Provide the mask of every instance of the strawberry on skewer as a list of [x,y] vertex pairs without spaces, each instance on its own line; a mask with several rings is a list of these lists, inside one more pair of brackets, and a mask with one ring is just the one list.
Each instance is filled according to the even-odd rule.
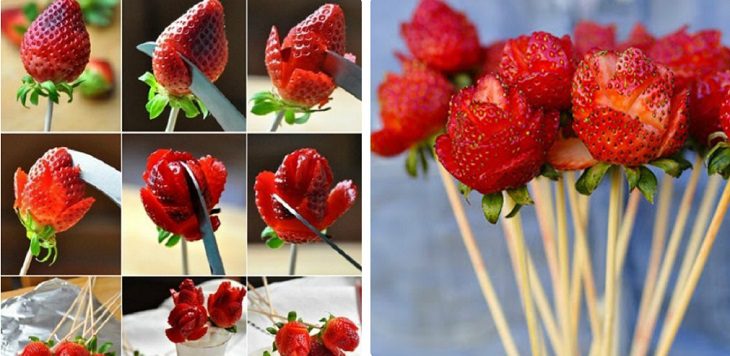
[[165,132],[173,132],[179,110],[183,111],[188,118],[193,118],[202,114],[204,118],[209,114],[204,103],[191,92],[192,74],[183,58],[184,57],[194,64],[211,82],[215,82],[223,72],[228,60],[228,43],[225,31],[224,10],[220,0],[203,0],[191,8],[183,15],[168,26],[156,40],[156,46],[152,58],[153,73],[146,72],[138,79],[150,86],[146,107],[151,119],[158,118],[169,104],[171,111]]

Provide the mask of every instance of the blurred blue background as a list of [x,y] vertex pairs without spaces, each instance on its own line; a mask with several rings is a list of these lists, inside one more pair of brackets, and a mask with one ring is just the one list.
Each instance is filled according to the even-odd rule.
[[[437,172],[433,168],[425,179],[409,179],[405,173],[403,155],[389,160],[374,156],[372,161],[372,279],[373,355],[499,355],[504,353],[459,234]],[[482,44],[542,29],[558,35],[570,33],[575,22],[583,18],[605,23],[616,22],[619,41],[624,39],[634,24],[639,20],[656,36],[664,35],[687,23],[692,31],[714,27],[724,32],[723,43],[730,44],[730,1],[722,0],[683,1],[599,0],[510,1],[486,0],[479,1],[449,0],[450,5],[466,13],[477,26]],[[672,355],[730,355],[730,226],[730,216],[726,216],[723,227],[673,348]],[[485,222],[479,207],[477,203],[466,209],[521,352],[527,354],[529,345],[519,298],[501,228]],[[372,0],[372,127],[379,128],[377,86],[388,71],[401,71],[393,52],[407,50],[399,35],[400,23],[407,21],[417,4],[416,0],[396,1]],[[633,321],[641,296],[653,227],[655,208],[645,201],[641,201],[623,277],[621,335],[623,340],[630,339],[633,333]],[[590,235],[596,271],[598,292],[602,294],[606,216],[608,188],[604,182],[592,199]],[[552,294],[533,207],[523,210],[526,238],[548,294]],[[670,221],[674,218],[689,173],[685,173],[675,186]],[[698,192],[703,192],[707,177],[703,172]],[[694,210],[685,232],[685,241],[694,220]],[[588,333],[587,321],[582,319],[582,332]],[[619,354],[628,353],[625,344]],[[699,195],[694,202],[695,210],[700,200]]]

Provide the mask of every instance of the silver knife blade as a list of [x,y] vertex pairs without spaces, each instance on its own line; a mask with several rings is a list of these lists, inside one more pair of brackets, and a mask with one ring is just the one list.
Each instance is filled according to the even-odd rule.
[[[192,63],[185,57],[181,55],[181,58],[189,65],[192,75],[192,82],[190,89],[206,106],[220,125],[226,131],[245,131],[246,125],[245,116],[238,111],[233,105],[220,91],[214,84],[210,82],[204,74]],[[137,49],[151,57],[156,46],[156,42],[146,42],[137,46]]]
[[331,76],[338,85],[359,100],[362,100],[362,72],[361,68],[351,61],[341,56],[335,52],[327,50],[323,67],[323,71]]
[[210,269],[212,275],[225,275],[224,268],[210,219],[210,217],[205,200],[195,179],[192,171],[186,163],[181,163],[187,173],[185,176],[189,187],[192,187],[191,192],[191,200],[198,219],[203,242]]
[[88,154],[78,151],[67,149],[72,158],[74,164],[80,167],[81,177],[82,179],[93,186],[106,195],[119,206],[121,206],[121,173],[113,167],[98,159]]

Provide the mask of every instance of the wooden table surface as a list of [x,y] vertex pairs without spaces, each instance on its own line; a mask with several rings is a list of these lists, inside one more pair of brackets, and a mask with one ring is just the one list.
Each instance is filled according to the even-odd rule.
[[[103,100],[93,100],[85,98],[77,91],[72,103],[67,103],[68,98],[64,93],[61,97],[60,104],[54,106],[54,113],[52,131],[119,131],[121,126],[121,92],[119,88],[121,77],[121,49],[120,18],[121,12],[118,8],[111,26],[104,28],[87,26],[90,35],[91,45],[91,58],[103,58],[110,62],[114,70],[117,83],[117,87],[110,98]],[[28,109],[23,107],[16,99],[16,93],[26,72],[21,61],[18,48],[4,38],[0,42],[0,48],[2,69],[0,82],[2,99],[2,131],[41,131],[43,127],[43,120],[47,105],[47,98],[42,98],[38,106],[32,106]],[[11,7],[23,6],[28,0],[2,0],[3,9]]]
[[[182,254],[180,245],[171,248],[166,247],[157,242],[156,227],[146,213],[139,197],[139,188],[125,185],[123,189],[122,230],[122,271],[128,275],[182,275],[181,258]],[[241,276],[246,274],[246,242],[245,238],[246,224],[246,212],[244,208],[222,204],[219,216],[222,223],[215,235],[227,275]],[[188,243],[189,267],[190,275],[209,275],[210,271],[202,241]]]
[[[121,291],[121,279],[118,277],[97,277],[93,290],[93,294],[97,300],[103,303]],[[4,300],[27,293],[33,290],[35,286],[31,287],[27,287],[19,289],[1,292],[0,299]],[[87,281],[86,277],[67,278],[67,281],[77,286],[82,287]],[[121,320],[122,314],[121,307],[114,315],[117,320]]]
[[[362,132],[362,105],[360,101],[339,87],[334,92],[331,101],[324,107],[332,107],[329,111],[313,113],[310,119],[306,124],[300,125],[293,125],[283,124],[278,131],[283,132]],[[253,103],[249,102],[247,108],[247,131],[252,132],[268,132],[273,122],[275,114],[271,114],[267,116],[257,116],[249,113]],[[249,76],[247,83],[247,96],[250,98],[256,93],[263,91],[269,91],[273,90],[273,85],[268,77],[256,76]]]
[[[359,271],[327,245],[323,243],[300,245],[298,252],[296,275],[362,275]],[[248,267],[249,275],[256,276],[277,276],[288,275],[288,268],[290,252],[290,246],[286,245],[279,249],[273,250],[262,244],[253,244],[248,247],[249,254],[248,259],[249,263]],[[362,263],[361,243],[337,243],[343,250],[357,261]]]

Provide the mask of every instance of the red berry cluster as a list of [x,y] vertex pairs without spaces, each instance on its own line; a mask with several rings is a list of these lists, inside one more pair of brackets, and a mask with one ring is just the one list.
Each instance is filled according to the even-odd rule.
[[[301,319],[297,319],[296,312],[289,312],[287,323],[278,323],[275,327],[271,327],[266,330],[276,337],[273,346],[274,351],[278,351],[281,356],[345,356],[344,351],[354,351],[359,344],[358,326],[348,318],[331,316],[320,320],[321,326],[315,328],[321,331],[313,335],[311,333],[315,326],[307,326]],[[267,351],[263,356],[269,356]]]
[[44,342],[35,337],[31,337],[31,342],[27,344],[19,354],[21,356],[112,356],[115,354],[110,351],[113,345],[109,342],[99,344],[96,336],[87,340],[81,337],[78,337],[72,341],[65,340],[57,344],[52,341]]

